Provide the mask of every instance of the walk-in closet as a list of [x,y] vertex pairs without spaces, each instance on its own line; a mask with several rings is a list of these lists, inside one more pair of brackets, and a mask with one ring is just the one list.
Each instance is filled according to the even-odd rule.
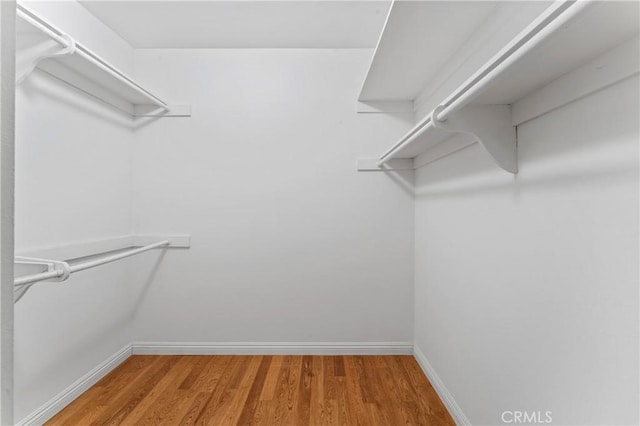
[[468,425],[640,425],[640,188],[639,184],[640,100],[640,1],[213,0],[190,1],[0,0],[0,424],[5,425]]

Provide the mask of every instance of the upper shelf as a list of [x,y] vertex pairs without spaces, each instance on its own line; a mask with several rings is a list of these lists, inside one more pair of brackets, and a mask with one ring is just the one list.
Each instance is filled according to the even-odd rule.
[[[492,154],[500,166],[511,172],[516,172],[515,155],[515,129],[512,136],[504,132],[505,120],[504,111],[492,109],[489,105],[501,105],[509,107],[509,127],[533,117],[521,113],[518,117],[512,116],[509,106],[537,91],[571,71],[578,69],[637,36],[639,6],[638,2],[587,2],[559,1],[547,8],[523,30],[447,97],[441,100],[434,112],[422,120],[379,158],[380,165],[392,159],[409,159],[414,158],[450,138],[456,133],[470,134]],[[375,84],[377,77],[373,78],[389,59],[386,38],[395,36],[386,34],[388,29],[397,26],[392,12],[375,54],[371,71],[362,91],[368,96],[411,96],[418,90],[414,87],[410,94],[407,81],[398,81],[405,71],[388,69],[385,87]],[[607,82],[598,82],[602,86],[638,72],[637,53],[628,54],[636,45],[622,52],[628,57],[624,67],[611,67]],[[495,123],[486,125],[473,118],[480,113]],[[422,75],[433,75],[432,63],[422,70]],[[497,128],[503,129],[498,132],[508,140],[493,140]],[[414,2],[400,2],[402,9],[412,9]],[[491,145],[497,143],[499,151],[513,151],[505,157]],[[574,86],[578,86],[585,81],[572,81]],[[407,10],[403,10],[401,15],[411,15]],[[474,115],[464,112],[474,109]],[[417,11],[425,6],[418,3]],[[417,51],[403,53],[417,55]],[[399,98],[387,98],[383,100],[399,100]],[[429,58],[429,53],[419,55]],[[603,66],[592,65],[598,70]],[[440,64],[436,57],[435,66]]]
[[[456,64],[452,63],[452,53],[458,52],[473,39],[483,48],[490,39],[496,39],[496,50],[513,37],[532,20],[547,8],[552,3],[548,1],[529,1],[515,2],[493,1],[395,1],[391,7],[359,96],[358,101],[413,101],[430,82],[437,80],[440,73],[447,67],[454,69]],[[470,54],[478,49],[473,46],[469,46]]]
[[[591,3],[584,2],[584,7],[573,15],[565,25],[557,28],[542,40],[538,46],[509,66],[499,77],[488,83],[481,94],[475,98],[474,102],[484,104],[511,104],[561,76],[637,35],[639,29],[640,3],[633,1],[596,1]],[[582,6],[579,2],[561,13],[571,13],[572,8]]]
[[359,97],[359,101],[398,100],[413,100],[449,57],[451,52],[457,50],[496,6],[495,2],[461,2],[425,1],[413,2],[397,1],[392,4],[368,72]]
[[37,68],[124,113],[133,117],[142,116],[162,116],[189,115],[185,107],[172,107],[119,70],[84,46],[22,5],[17,4],[17,42],[18,46],[17,64],[18,84],[25,80],[32,71]]

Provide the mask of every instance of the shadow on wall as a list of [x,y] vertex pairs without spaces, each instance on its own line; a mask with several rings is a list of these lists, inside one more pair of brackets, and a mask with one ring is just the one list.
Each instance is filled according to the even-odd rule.
[[[439,167],[433,164],[425,166],[433,169],[424,172],[430,176],[420,179],[416,182],[415,198],[438,198],[472,196],[482,196],[483,192],[498,192],[511,191],[515,200],[525,188],[531,189],[535,187],[542,188],[546,186],[552,187],[560,185],[581,187],[588,186],[593,181],[623,179],[628,178],[630,174],[638,174],[638,160],[633,156],[625,155],[624,158],[618,158],[610,152],[605,152],[604,148],[591,150],[589,157],[593,157],[590,161],[584,156],[584,162],[577,155],[570,159],[571,153],[560,155],[544,164],[531,163],[520,167],[520,174],[511,175],[481,157],[489,155],[481,151],[480,145],[474,144],[457,153],[457,158],[451,158],[457,164],[453,167]],[[451,165],[451,162],[442,162],[446,164]]]
[[[70,85],[65,82],[36,68],[33,73],[23,82],[19,85],[17,90],[23,94],[32,105],[38,104],[38,98],[45,97],[65,105],[73,109],[75,113],[80,113],[84,115],[89,115],[95,118],[123,128],[134,129],[134,124],[130,115],[119,110],[100,99]],[[145,120],[141,125],[147,125],[149,120]]]
[[[577,102],[555,110],[536,119],[518,126],[518,150],[519,174],[512,175],[498,168],[480,145],[476,143],[423,167],[418,174],[416,185],[416,197],[443,197],[479,194],[483,191],[496,191],[511,188],[515,197],[524,187],[565,185],[583,187],[596,180],[629,178],[629,174],[637,174],[639,165],[637,139],[639,125],[636,114],[612,127],[607,117],[628,117],[633,110],[638,111],[638,99],[631,99],[635,104],[631,112],[627,103],[607,103],[608,110],[606,116],[595,114],[588,107],[590,102],[598,102],[598,96],[607,96],[602,90],[588,96]],[[634,94],[638,92],[638,78],[619,83],[615,89],[622,91],[632,89]],[[584,122],[581,126],[566,124]]]
[[154,262],[148,275],[139,291],[137,296],[132,307],[131,317],[134,317],[136,313],[140,307],[145,297],[159,270],[161,264],[168,250],[169,249],[165,248],[161,249],[160,253]]
[[[383,172],[396,184],[406,193],[413,196],[414,192],[414,176],[415,172],[412,170],[401,170],[390,172],[392,171]],[[375,173],[380,173],[378,172],[372,172]]]

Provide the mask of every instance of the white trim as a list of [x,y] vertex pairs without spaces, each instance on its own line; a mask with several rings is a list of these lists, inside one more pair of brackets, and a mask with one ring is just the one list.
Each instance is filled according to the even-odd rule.
[[39,408],[16,424],[17,426],[28,425],[42,425],[105,376],[129,357],[132,353],[132,346],[128,344],[75,382],[70,386],[44,404]]
[[455,421],[457,425],[471,425],[471,422],[467,418],[462,410],[428,361],[425,355],[418,347],[414,345],[413,350],[414,357],[422,369],[431,384]]
[[293,355],[297,354],[312,355],[412,355],[414,346],[409,342],[133,342],[132,347],[133,355],[222,355],[226,354],[241,355],[259,354],[264,355]]

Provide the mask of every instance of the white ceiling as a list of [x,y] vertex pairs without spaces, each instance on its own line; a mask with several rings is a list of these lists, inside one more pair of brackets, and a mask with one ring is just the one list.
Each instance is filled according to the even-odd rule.
[[315,1],[311,0],[295,1],[241,1],[103,1],[85,0],[81,2],[88,10],[136,48],[350,48],[375,47],[383,26],[391,2],[387,0],[355,1]]

